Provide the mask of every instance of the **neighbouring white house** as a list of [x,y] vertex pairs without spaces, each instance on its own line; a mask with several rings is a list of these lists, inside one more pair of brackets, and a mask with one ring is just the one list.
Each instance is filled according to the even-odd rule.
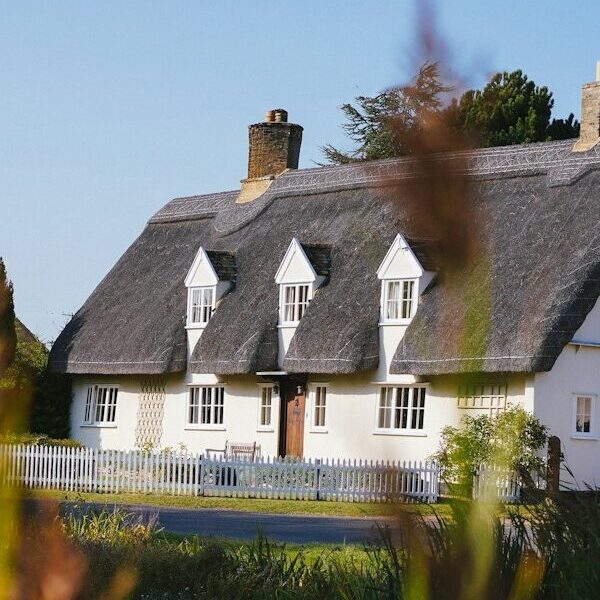
[[297,170],[303,128],[288,122],[285,110],[268,111],[265,121],[249,126],[249,170],[240,190],[174,199],[160,209],[62,332],[50,352],[50,368],[73,375],[72,436],[93,447],[125,449],[149,445],[203,451],[235,443],[256,442],[263,455],[381,459],[426,459],[438,448],[440,429],[467,414],[494,413],[516,403],[535,413],[561,440],[566,462],[579,482],[600,482],[600,147],[600,81],[584,85],[581,139],[479,150],[467,156],[468,172],[477,191],[477,215],[485,244],[484,263],[448,278],[440,277],[438,240],[417,237],[403,196],[402,183],[414,176],[411,158]]

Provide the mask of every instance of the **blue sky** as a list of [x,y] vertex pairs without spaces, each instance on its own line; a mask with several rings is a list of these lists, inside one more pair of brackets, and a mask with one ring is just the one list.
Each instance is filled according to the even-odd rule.
[[[3,2],[0,7],[0,249],[14,283],[17,312],[24,322],[47,342],[55,338],[70,314],[74,313],[140,231],[149,217],[166,201],[176,196],[237,188],[247,168],[247,124],[261,120],[268,108],[286,107],[292,120],[305,126],[300,167],[312,167],[321,157],[319,147],[328,142],[344,146],[339,105],[360,94],[373,94],[393,84],[404,82],[412,73],[415,36],[415,5],[414,1],[224,1],[58,1],[36,2]],[[597,0],[570,3],[538,0],[521,1],[441,0],[435,4],[438,27],[450,49],[451,62],[470,85],[480,86],[489,71],[522,68],[531,78],[555,92],[555,115],[579,114],[580,86],[594,78],[595,61],[600,58],[600,39],[597,33],[600,11]]]

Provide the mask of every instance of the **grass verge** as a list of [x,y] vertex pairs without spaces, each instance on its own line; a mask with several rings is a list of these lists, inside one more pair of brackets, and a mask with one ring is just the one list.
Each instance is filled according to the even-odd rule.
[[147,494],[131,494],[127,493],[113,494],[66,492],[50,490],[36,490],[32,497],[59,501],[95,503],[108,506],[134,504],[162,507],[193,509],[217,509],[292,515],[316,515],[342,517],[392,517],[400,511],[408,511],[428,515],[436,513],[442,516],[450,514],[449,505],[442,503],[429,505],[416,503],[396,504],[366,503],[332,502],[321,501],[212,497],[193,497]]

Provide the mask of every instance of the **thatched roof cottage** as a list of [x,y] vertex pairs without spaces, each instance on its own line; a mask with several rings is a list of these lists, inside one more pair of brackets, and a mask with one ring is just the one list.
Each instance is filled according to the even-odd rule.
[[51,350],[52,369],[74,375],[72,435],[92,446],[127,448],[150,444],[158,447],[184,445],[193,451],[224,447],[226,442],[257,442],[264,455],[290,454],[317,457],[424,459],[437,449],[441,427],[459,422],[463,414],[493,413],[517,402],[538,415],[560,437],[579,477],[599,478],[600,309],[596,306],[600,288],[600,81],[584,89],[582,139],[480,150],[461,157],[476,188],[478,223],[485,241],[485,267],[481,272],[469,268],[451,278],[440,278],[434,240],[422,238],[400,196],[391,201],[384,188],[413,176],[411,159],[297,170],[303,128],[287,122],[287,113],[279,108],[249,128],[249,172],[240,190],[174,199],[151,217],[145,228],[65,328]]

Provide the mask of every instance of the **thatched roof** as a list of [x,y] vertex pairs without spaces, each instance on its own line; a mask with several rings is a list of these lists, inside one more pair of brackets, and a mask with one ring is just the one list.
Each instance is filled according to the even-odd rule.
[[236,276],[236,271],[235,254],[228,252],[221,252],[208,250],[206,253],[218,277],[222,281],[235,282]]
[[[406,160],[289,171],[277,178],[263,196],[247,204],[235,204],[236,192],[175,199],[158,212],[60,335],[49,358],[53,369],[75,373],[165,373],[185,370],[187,362],[185,329],[186,293],[183,281],[200,245],[222,259],[235,274],[235,287],[220,303],[189,360],[191,371],[228,374],[277,369],[278,294],[274,276],[293,236],[299,239],[312,262],[328,272],[326,283],[317,291],[292,340],[282,368],[290,372],[349,373],[377,367],[379,354],[378,331],[380,285],[375,272],[398,231],[403,234],[426,268],[433,268],[427,250],[429,241],[417,239],[400,200],[393,205],[380,194],[381,183],[393,177],[412,177],[413,164]],[[463,289],[468,290],[468,301],[482,310],[470,312],[472,320],[482,319],[482,327],[468,326],[459,340],[453,332],[463,307],[456,301],[456,283],[436,282],[428,288],[393,362],[392,371],[424,374],[463,371],[536,371],[549,369],[598,298],[600,282],[600,171],[600,155],[596,150],[573,154],[570,141],[477,151],[470,158],[470,170],[478,178],[488,249],[485,276],[475,280],[466,273]],[[478,288],[472,281],[488,282]]]
[[22,321],[15,317],[15,328],[18,341],[22,343],[31,344],[42,344],[38,337],[25,326]]

